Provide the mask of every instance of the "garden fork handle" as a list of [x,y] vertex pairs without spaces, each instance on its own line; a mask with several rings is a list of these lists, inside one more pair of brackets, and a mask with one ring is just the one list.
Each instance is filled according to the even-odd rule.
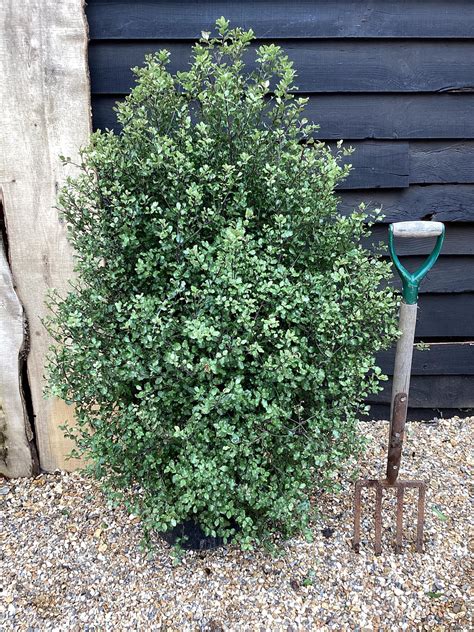
[[[439,255],[443,243],[445,230],[443,224],[439,222],[414,221],[397,223],[389,225],[389,248],[392,260],[402,280],[403,286],[403,299],[400,305],[400,316],[399,327],[401,335],[397,342],[391,401],[391,414],[390,433],[387,468],[387,479],[389,483],[394,483],[398,475],[407,413],[411,370],[415,333],[417,310],[418,287],[421,281],[434,264]],[[432,252],[420,268],[413,273],[408,272],[401,263],[395,251],[394,244],[394,236],[419,238],[426,237],[438,237]]]
[[387,465],[387,480],[392,484],[396,481],[399,471],[408,404],[408,399],[415,332],[417,312],[417,304],[406,304],[403,300],[400,305],[400,313],[399,328],[402,333],[397,343],[392,387],[389,447]]
[[396,345],[395,362],[393,376],[391,403],[391,418],[393,418],[395,398],[397,394],[402,393],[408,398],[410,383],[412,360],[413,354],[415,333],[417,314],[417,303],[413,304],[408,304],[401,300],[400,306],[399,323],[399,329],[401,333]]

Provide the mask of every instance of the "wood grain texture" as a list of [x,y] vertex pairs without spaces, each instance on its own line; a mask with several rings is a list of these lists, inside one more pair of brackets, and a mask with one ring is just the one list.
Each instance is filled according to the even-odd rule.
[[[294,63],[298,73],[297,83],[299,91],[308,93],[401,92],[436,92],[474,88],[474,79],[472,69],[474,65],[474,41],[453,41],[449,42],[384,40],[380,41],[332,40],[309,40],[280,40],[279,44]],[[191,58],[193,42],[159,41],[104,41],[91,42],[89,49],[89,61],[91,76],[91,89],[94,94],[111,94],[127,93],[135,82],[131,67],[143,65],[145,56],[165,48],[171,53],[169,69],[172,73],[188,69]],[[249,71],[255,69],[255,51],[259,45],[257,41],[244,57]]]
[[[474,97],[469,94],[354,94],[334,95],[322,94],[310,96],[306,111],[306,117],[321,125],[316,137],[327,140],[394,139],[459,139],[474,138]],[[121,95],[93,95],[92,102],[94,127],[102,129],[118,129],[113,108],[116,101],[121,99]]]
[[445,141],[439,142],[435,141],[425,142],[414,141],[409,143],[410,176],[409,177],[410,183],[423,184],[433,184],[474,183],[474,141],[456,142]]
[[474,30],[474,4],[468,0],[412,0],[408,2],[397,0],[317,0],[295,0],[289,4],[288,0],[261,0],[252,3],[247,0],[197,2],[193,0],[162,0],[151,2],[147,0],[88,0],[87,12],[93,39],[186,39],[199,37],[201,30],[211,30],[217,17],[223,15],[235,25],[253,29],[258,37],[275,39],[292,37],[307,38],[383,38],[387,37],[420,38],[471,38]]
[[423,294],[419,296],[416,336],[421,339],[426,338],[434,338],[442,340],[453,338],[460,338],[464,340],[474,340],[474,305],[474,293],[469,294]]
[[413,185],[408,188],[396,190],[377,190],[341,191],[339,195],[341,201],[339,207],[342,213],[349,213],[362,203],[366,204],[368,209],[382,208],[385,222],[403,221],[417,219],[432,219],[445,222],[474,222],[474,185],[433,185],[425,186]]
[[414,221],[396,222],[390,225],[393,232],[393,236],[396,237],[413,239],[437,237],[443,234],[444,230],[444,225],[440,222],[432,221],[412,220]]
[[[414,408],[469,408],[474,407],[474,376],[458,376],[443,375],[439,376],[413,376],[411,380],[409,399],[410,406]],[[375,395],[369,396],[368,401],[376,403],[389,403],[391,394],[391,379],[384,383],[384,388],[382,392]]]
[[417,317],[417,304],[411,305],[407,304],[402,301],[400,305],[399,325],[399,329],[401,333],[396,345],[395,364],[392,380],[391,400],[391,420],[392,418],[396,396],[400,394],[408,395],[410,387],[411,368],[413,352],[413,347]]
[[403,188],[413,184],[474,184],[474,141],[455,142],[451,141],[347,141],[345,145],[350,145],[354,150],[353,154],[345,159],[345,162],[352,164],[353,168],[349,176],[339,189],[396,188]]
[[458,139],[474,138],[474,97],[470,94],[366,94],[324,95],[310,96],[306,112],[307,118],[316,122],[321,126],[317,136],[322,139],[439,139]]
[[[444,343],[432,343],[428,344],[428,349],[423,351],[418,350],[415,345],[413,356],[412,367],[412,375],[474,375],[474,341],[470,342]],[[379,353],[377,357],[377,361],[384,372],[388,375],[393,375],[394,368],[395,348],[391,350]]]
[[[472,417],[474,408],[450,408],[446,407],[434,408],[420,408],[408,407],[407,421],[423,421],[432,423],[438,418],[450,419],[455,416],[464,417]],[[390,404],[371,404],[369,416],[364,419],[381,420],[388,420],[390,413]]]
[[13,282],[2,239],[0,237],[0,475],[12,478],[26,476],[31,476],[35,470],[35,462],[31,447],[32,434],[24,400],[22,395],[21,372],[22,357],[26,350],[26,341],[25,322],[23,308],[14,289]]
[[67,281],[73,270],[72,252],[66,240],[65,227],[59,220],[55,207],[57,192],[67,173],[60,163],[59,154],[76,157],[79,147],[88,141],[90,130],[89,82],[86,58],[87,30],[83,12],[82,0],[25,0],[20,3],[15,0],[5,0],[1,14],[1,29],[0,58],[2,66],[3,110],[0,126],[3,148],[0,158],[0,180],[3,191],[12,271],[19,297],[25,309],[30,335],[30,350],[27,363],[35,420],[36,439],[42,468],[50,472],[59,467],[71,469],[76,463],[64,460],[71,447],[57,428],[69,415],[57,413],[59,403],[43,398],[45,358],[50,341],[41,322],[46,313],[44,302],[48,289],[55,287],[61,292],[67,291]]
[[364,141],[349,144],[355,149],[351,155],[343,158],[341,164],[351,164],[352,168],[347,178],[338,186],[339,190],[353,189],[398,188],[408,187],[410,179],[410,160],[408,143],[402,141],[392,142]]

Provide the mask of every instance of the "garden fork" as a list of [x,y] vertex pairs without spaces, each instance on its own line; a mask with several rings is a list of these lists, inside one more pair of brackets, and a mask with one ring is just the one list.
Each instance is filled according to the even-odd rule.
[[[408,397],[416,321],[418,290],[420,283],[437,260],[444,240],[445,229],[443,223],[427,221],[398,222],[389,226],[389,249],[392,260],[401,278],[403,299],[400,306],[399,328],[402,334],[397,342],[391,402],[390,426],[386,478],[382,480],[378,479],[362,479],[357,481],[355,487],[353,549],[359,553],[360,538],[362,488],[375,488],[375,554],[381,554],[382,506],[382,494],[384,489],[395,488],[397,493],[396,536],[395,550],[400,553],[402,545],[404,490],[411,488],[418,489],[418,508],[416,546],[417,552],[422,552],[426,487],[426,482],[419,480],[397,480],[400,466],[408,404]],[[415,238],[438,237],[432,252],[420,268],[413,273],[409,273],[401,263],[395,251],[393,239],[397,236],[403,238]]]

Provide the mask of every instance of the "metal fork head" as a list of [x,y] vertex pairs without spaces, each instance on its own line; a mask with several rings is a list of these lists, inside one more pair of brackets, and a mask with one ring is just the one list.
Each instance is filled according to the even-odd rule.
[[405,489],[418,489],[418,510],[417,525],[416,548],[417,552],[423,552],[423,537],[426,485],[424,481],[414,480],[404,481],[398,480],[391,484],[387,480],[371,479],[361,479],[356,482],[355,489],[354,514],[354,528],[353,547],[356,552],[359,552],[360,544],[360,534],[362,507],[362,489],[365,487],[375,489],[375,531],[374,546],[376,555],[381,554],[382,506],[382,494],[384,489],[395,488],[397,492],[396,535],[396,539],[395,552],[400,553],[402,546],[403,518],[403,509],[404,493]]

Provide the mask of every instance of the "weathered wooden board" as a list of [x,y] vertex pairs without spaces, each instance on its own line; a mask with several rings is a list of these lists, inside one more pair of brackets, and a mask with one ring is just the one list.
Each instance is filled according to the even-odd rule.
[[[409,407],[407,417],[408,421],[422,421],[431,422],[437,418],[443,418],[448,419],[458,415],[460,418],[473,416],[474,408],[449,408],[445,407],[439,408],[419,408]],[[390,404],[371,404],[369,416],[363,419],[384,420],[388,420],[390,415]],[[388,424],[387,431],[388,433]]]
[[456,142],[436,142],[425,142],[415,141],[409,143],[410,165],[410,183],[425,184],[433,184],[474,183],[474,141]]
[[59,220],[55,207],[57,192],[67,173],[59,159],[59,154],[76,157],[79,147],[87,142],[90,131],[90,109],[87,61],[87,33],[82,0],[23,0],[5,0],[1,12],[0,62],[2,66],[2,114],[0,126],[3,147],[0,156],[0,180],[3,193],[12,272],[18,295],[25,311],[30,333],[30,348],[27,365],[35,422],[35,432],[42,469],[51,471],[58,467],[71,469],[76,463],[64,460],[71,447],[58,428],[72,412],[65,410],[63,402],[43,399],[45,357],[50,341],[41,322],[46,313],[44,302],[48,290],[54,286],[61,292],[67,291],[67,280],[73,273],[72,253],[66,239],[65,228]]
[[[442,249],[442,255],[474,255],[474,225],[465,223],[459,224],[451,223],[447,225],[446,234]],[[403,239],[397,240],[396,244],[397,252],[401,255],[426,255],[430,253],[434,247],[435,239],[432,238],[428,239]],[[363,241],[367,246],[371,247],[381,241],[387,244],[387,233],[388,229],[386,224],[381,224],[373,226],[371,237]]]
[[[411,380],[409,398],[410,405],[415,408],[469,408],[474,407],[474,376],[470,375],[466,376],[460,376],[444,375],[438,376],[414,375]],[[381,393],[370,396],[368,401],[378,403],[386,403],[390,402],[391,390],[391,378],[384,384],[384,388]]]
[[432,139],[458,139],[474,138],[474,97],[470,94],[365,94],[321,95],[310,96],[305,116],[321,125],[317,136],[323,139]]
[[474,294],[431,294],[423,295],[419,299],[419,304],[416,336],[421,339],[438,339],[445,340],[453,338],[463,340],[474,340]]
[[338,188],[342,189],[393,188],[402,188],[414,184],[474,184],[474,141],[455,142],[451,141],[377,141],[350,141],[344,144],[352,146],[355,152],[344,161],[353,165],[349,178]]
[[348,213],[355,209],[364,201],[368,209],[382,208],[385,217],[384,222],[404,221],[418,219],[431,219],[446,222],[474,222],[474,185],[431,185],[427,186],[413,185],[408,188],[395,190],[377,190],[341,191],[339,195],[341,200],[340,207],[341,213]]
[[455,142],[451,141],[371,141],[349,141],[344,144],[354,148],[353,154],[343,160],[353,166],[351,173],[339,189],[403,188],[413,184],[474,184],[474,141]]
[[449,141],[433,141],[429,142],[419,141],[388,141],[364,140],[344,143],[354,148],[354,153],[343,160],[353,166],[349,177],[338,189],[394,189],[407,187],[412,184],[474,184],[474,141],[455,142]]
[[21,374],[22,364],[27,345],[24,314],[22,306],[15,292],[2,238],[0,236],[0,475],[13,478],[32,475],[37,470],[37,462],[30,423],[22,393]]
[[[474,97],[470,94],[438,94],[434,95],[420,94],[353,94],[333,95],[324,94],[311,96],[306,111],[306,116],[320,125],[318,138],[330,140],[387,139],[459,139],[474,138]],[[117,128],[116,119],[113,107],[122,95],[93,95],[92,103],[95,128]]]
[[341,164],[352,164],[352,169],[347,178],[338,186],[339,190],[351,189],[398,188],[408,187],[410,178],[410,160],[408,143],[402,141],[392,142],[364,141],[350,144],[354,149],[354,153],[349,156],[344,157]]
[[[309,40],[283,40],[278,43],[294,63],[298,73],[297,85],[300,91],[308,93],[397,92],[436,92],[474,87],[473,69],[474,63],[474,41],[411,41],[391,40],[372,41],[362,40]],[[91,89],[94,94],[108,94],[127,93],[134,82],[131,67],[143,65],[145,56],[165,48],[171,53],[169,69],[172,73],[189,68],[193,42],[153,41],[102,41],[92,42],[89,47],[89,62],[91,74]],[[250,47],[246,58],[248,70],[255,68],[255,49],[259,46],[258,42]]]
[[[474,341],[470,342],[446,343],[429,343],[428,350],[420,351],[415,347],[413,355],[412,370],[412,375],[474,375]],[[395,348],[378,354],[377,359],[379,365],[387,375],[393,375],[395,352]]]
[[258,37],[275,39],[292,37],[309,38],[382,38],[386,37],[421,38],[471,38],[474,30],[474,4],[469,0],[413,0],[407,3],[396,0],[361,1],[357,0],[295,0],[289,4],[287,0],[260,0],[254,3],[243,0],[230,2],[213,0],[204,2],[163,0],[152,2],[148,0],[89,0],[87,10],[92,39],[186,39],[199,37],[201,30],[211,30],[217,17],[223,15],[235,25],[253,29]]

